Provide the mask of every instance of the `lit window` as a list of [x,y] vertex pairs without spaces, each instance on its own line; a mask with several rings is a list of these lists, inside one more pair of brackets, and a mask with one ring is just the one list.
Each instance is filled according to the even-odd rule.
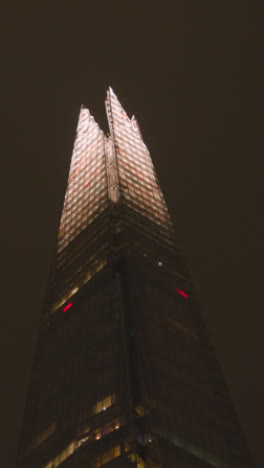
[[92,413],[95,414],[99,413],[103,411],[104,411],[115,403],[115,395],[111,395],[98,402],[93,406]]
[[56,424],[54,423],[51,424],[30,443],[30,444],[25,451],[25,455],[29,451],[37,447],[43,443],[47,438],[55,432],[56,428]]
[[44,468],[56,468],[66,459],[74,452],[77,446],[75,441],[73,441],[56,457],[43,467]]
[[113,447],[112,449],[93,460],[91,464],[91,468],[98,468],[107,463],[113,459],[119,457],[120,455],[120,446],[115,446],[117,447]]
[[113,420],[105,425],[101,427],[96,429],[93,433],[95,440],[97,440],[101,439],[101,437],[106,435],[120,428],[120,418]]
[[143,406],[138,405],[136,408],[136,413],[140,416],[144,416],[145,414],[145,410]]

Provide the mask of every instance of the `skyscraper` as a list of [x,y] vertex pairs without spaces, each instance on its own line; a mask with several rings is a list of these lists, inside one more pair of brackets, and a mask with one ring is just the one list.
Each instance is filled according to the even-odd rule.
[[200,314],[184,259],[176,241],[175,232],[149,153],[144,143],[135,117],[129,119],[113,91],[109,88],[106,101],[106,110],[109,124],[110,136],[105,136],[87,109],[81,108],[58,236],[57,254],[52,267],[40,328],[38,342],[28,394],[18,458],[17,467],[52,468],[144,467],[158,468],[195,467],[237,468],[253,467],[249,453]]

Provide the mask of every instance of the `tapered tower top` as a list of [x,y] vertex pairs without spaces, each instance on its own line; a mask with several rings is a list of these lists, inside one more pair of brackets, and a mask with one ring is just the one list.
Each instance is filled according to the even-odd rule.
[[130,120],[111,87],[107,92],[107,97],[105,102],[110,134],[109,138],[105,135],[87,109],[82,107],[80,112],[69,175],[58,238],[58,252],[63,249],[84,229],[99,215],[108,203],[114,204],[118,203],[125,204],[164,228],[172,230],[172,224],[149,152],[142,138],[138,123],[134,116]]

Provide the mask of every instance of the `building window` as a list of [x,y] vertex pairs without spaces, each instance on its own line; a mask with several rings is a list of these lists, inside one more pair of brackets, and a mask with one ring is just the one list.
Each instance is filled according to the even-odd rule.
[[113,420],[107,424],[101,427],[96,429],[93,434],[95,434],[94,435],[95,440],[99,440],[102,437],[120,428],[120,419],[118,418],[114,420]]
[[46,465],[42,468],[56,468],[75,451],[76,447],[76,445],[75,441],[73,441],[56,457]]
[[42,432],[29,444],[24,453],[24,455],[30,451],[36,448],[40,445],[51,435],[55,432],[56,428],[56,424],[54,423],[52,423]]
[[105,410],[115,404],[115,395],[111,395],[104,398],[104,399],[98,402],[93,406],[92,410],[92,414],[97,414]]
[[116,458],[120,456],[120,446],[115,446],[117,447],[114,447],[110,450],[106,452],[100,456],[94,459],[91,464],[91,468],[98,468],[102,466],[110,461],[115,458]]

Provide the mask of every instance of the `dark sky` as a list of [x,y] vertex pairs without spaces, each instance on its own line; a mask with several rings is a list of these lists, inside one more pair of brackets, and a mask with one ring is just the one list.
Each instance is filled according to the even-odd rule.
[[263,155],[260,146],[263,102],[259,96],[263,81],[258,64],[262,62],[256,25],[258,14],[248,7],[249,2],[223,2],[179,0],[158,2],[98,1],[52,1],[9,2],[2,10],[1,46],[4,50],[1,56],[1,127],[3,134],[1,141],[1,271],[2,275],[1,314],[1,420],[2,438],[1,467],[12,468],[20,427],[26,390],[49,267],[54,250],[80,104],[88,107],[101,127],[106,130],[104,103],[107,87],[111,85],[130,116],[133,112],[139,121],[145,141],[149,148],[176,227],[179,239],[188,261],[206,322],[225,375],[237,411],[258,466],[264,467],[263,434],[264,411],[263,342]]

